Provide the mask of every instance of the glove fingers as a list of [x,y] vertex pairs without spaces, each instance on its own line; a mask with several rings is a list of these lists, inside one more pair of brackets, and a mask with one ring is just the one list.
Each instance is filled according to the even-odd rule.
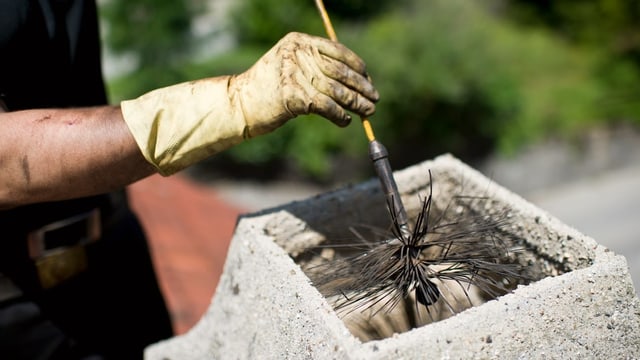
[[[309,80],[307,75],[301,72],[294,75],[294,80],[295,86],[287,86],[283,88],[286,101],[285,106],[288,111],[297,115],[314,113],[322,116],[330,120],[337,125],[343,127],[348,125],[351,120],[351,116],[334,100],[336,96],[330,96],[319,90],[313,84],[317,82],[318,77],[311,75]],[[327,82],[323,80],[319,80],[322,88],[328,88]],[[346,89],[344,86],[340,85],[341,88]]]
[[379,99],[379,95],[377,91],[368,79],[368,78],[357,72],[343,63],[337,61],[333,59],[320,55],[318,56],[321,58],[317,60],[321,70],[325,75],[355,90],[375,103]]
[[297,33],[291,33],[286,36],[241,77],[252,80],[244,87],[242,99],[245,120],[251,129],[251,134],[257,133],[257,129],[271,130],[297,115],[315,113],[328,119],[340,126],[345,126],[350,123],[351,117],[348,111],[364,116],[373,115],[379,95],[367,77],[365,63],[354,53],[343,45],[318,37]]
[[351,120],[351,116],[337,103],[330,97],[318,91],[312,99],[311,112],[318,114],[330,120],[337,125],[341,127],[344,127],[350,124]]
[[375,104],[369,99],[363,96],[359,93],[337,81],[327,77],[313,77],[311,83],[316,90],[325,95],[331,98],[341,106],[346,109],[364,117],[371,116],[375,111]]
[[313,44],[316,51],[313,52],[316,61],[323,73],[331,78],[340,82],[357,91],[375,103],[379,98],[379,94],[372,84],[366,70],[366,65],[362,59],[352,51],[343,45],[323,38],[312,37]]
[[325,56],[336,60],[345,64],[358,73],[366,77],[366,64],[358,55],[342,44],[320,37],[311,37],[314,47],[318,49],[319,53]]
[[[376,111],[374,102],[378,100],[378,93],[371,83],[363,76],[343,63],[320,54],[317,48],[312,47],[306,51],[300,51],[296,52],[297,63],[303,75],[298,80],[298,84],[302,85],[307,95],[314,105],[315,113],[323,112],[332,115],[331,119],[338,124],[348,124],[350,118],[346,113],[345,109],[363,116],[370,116]],[[340,111],[335,110],[334,106],[340,106]],[[325,96],[317,96],[318,92]]]

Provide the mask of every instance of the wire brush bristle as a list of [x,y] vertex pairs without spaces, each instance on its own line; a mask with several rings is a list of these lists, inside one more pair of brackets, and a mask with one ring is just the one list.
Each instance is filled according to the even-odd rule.
[[[518,283],[526,281],[519,265],[507,262],[514,250],[504,240],[500,229],[508,223],[509,214],[505,211],[490,215],[473,213],[470,209],[470,201],[490,201],[488,197],[458,196],[439,214],[433,208],[431,172],[429,171],[430,183],[428,196],[421,201],[422,206],[415,219],[414,230],[409,234],[404,234],[398,225],[393,206],[389,204],[392,223],[391,233],[383,240],[360,239],[368,248],[352,256],[332,259],[316,265],[310,265],[306,270],[311,280],[321,293],[331,301],[334,308],[343,318],[358,318],[357,332],[361,334],[366,327],[368,333],[359,337],[365,340],[375,339],[386,333],[400,332],[450,316],[488,298],[494,298],[507,292]],[[400,321],[396,319],[390,322],[401,323],[400,328],[381,329],[379,320],[372,321],[376,316],[390,319],[399,312],[404,319]]]

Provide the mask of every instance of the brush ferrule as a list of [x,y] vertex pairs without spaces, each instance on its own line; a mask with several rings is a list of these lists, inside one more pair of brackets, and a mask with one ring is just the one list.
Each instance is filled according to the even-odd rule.
[[369,142],[369,154],[381,184],[382,189],[387,200],[387,203],[397,225],[401,231],[403,236],[407,236],[410,232],[408,224],[408,218],[404,207],[395,181],[393,175],[388,158],[389,154],[385,146],[376,140]]

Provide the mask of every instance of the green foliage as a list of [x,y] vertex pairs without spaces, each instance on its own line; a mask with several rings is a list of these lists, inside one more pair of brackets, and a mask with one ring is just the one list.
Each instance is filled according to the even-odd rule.
[[167,57],[171,58],[188,49],[190,42],[190,29],[191,19],[195,14],[197,8],[195,2],[164,0],[112,0],[105,3],[101,8],[101,13],[110,25],[105,41],[113,52],[126,52],[134,49],[141,58],[141,64],[165,63]]
[[[290,160],[306,173],[319,180],[328,178],[333,154],[366,154],[366,141],[356,116],[353,124],[344,130],[317,116],[311,115],[300,117],[268,136],[252,139],[230,149],[223,155],[241,163],[259,166],[270,164],[276,159]],[[248,0],[237,3],[232,16],[232,29],[238,38],[239,46],[233,53],[220,56],[213,62],[209,64],[211,69],[224,69],[223,73],[237,73],[245,70],[282,37],[287,33],[293,31],[304,32],[320,36],[326,36],[321,19],[313,1],[285,0],[272,1],[258,0]],[[385,4],[391,4],[390,0],[380,1],[376,7],[369,2],[357,0],[347,1],[325,1],[325,5],[331,13],[334,25],[340,24],[342,17],[353,16],[360,21],[383,11]]]
[[180,1],[168,0],[109,0],[100,5],[100,17],[107,25],[104,40],[107,47],[115,54],[133,54],[136,61],[135,71],[128,78],[118,80],[113,84],[109,84],[109,89],[113,99],[117,100],[137,95],[155,88],[184,80],[181,68],[188,57],[192,48],[191,20],[197,12],[201,10],[201,0]]
[[[232,27],[235,34],[241,44],[257,44],[269,47],[279,40],[284,34],[294,31],[307,33],[322,36],[326,36],[320,16],[313,0],[246,0],[236,2],[236,6],[232,14]],[[328,0],[324,3],[334,25],[344,22],[353,22],[364,21],[376,15],[384,12],[393,2],[389,0],[370,1],[366,0]]]
[[168,65],[164,66],[159,65],[155,66],[147,66],[139,69],[124,77],[111,80],[107,85],[107,89],[111,103],[117,103],[122,100],[135,98],[146,92],[156,88],[166,86],[184,81],[185,77],[182,69],[178,67]]
[[428,2],[416,2],[409,7],[397,9],[357,30],[350,31],[343,40],[367,61],[371,74],[381,94],[378,112],[373,119],[374,125],[393,154],[399,154],[406,164],[434,153],[449,151],[461,154],[469,154],[490,145],[502,123],[514,115],[520,101],[519,90],[492,45],[494,32],[492,19],[485,15],[481,7],[472,2],[448,1],[432,1]]
[[[467,160],[497,149],[511,154],[524,145],[546,136],[572,137],[593,124],[623,120],[640,121],[640,68],[633,55],[635,36],[623,29],[635,29],[637,6],[621,5],[623,0],[598,0],[589,5],[585,2],[558,1],[553,9],[532,8],[525,2],[512,2],[507,8],[491,6],[500,3],[462,0],[336,1],[325,1],[340,40],[366,60],[369,71],[381,95],[376,114],[371,119],[376,135],[390,150],[394,167],[399,168],[439,153],[451,152]],[[232,51],[200,63],[183,64],[164,68],[150,66],[120,82],[112,82],[115,93],[130,94],[126,83],[149,85],[244,71],[288,31],[300,31],[325,37],[321,20],[312,1],[286,0],[246,0],[236,2],[231,29],[237,37],[239,46]],[[280,160],[291,161],[315,178],[331,177],[332,162],[336,155],[352,154],[367,163],[366,141],[357,117],[348,128],[342,129],[316,116],[306,116],[292,121],[274,133],[245,142],[222,155],[240,163],[260,166]],[[605,8],[615,15],[600,23],[599,11]],[[608,35],[597,33],[607,23]]]
[[574,42],[604,47],[616,54],[627,55],[640,62],[640,2],[627,0],[593,0],[587,1],[559,0],[543,2],[535,1],[515,0],[515,6],[510,7],[510,13],[519,19],[528,23],[543,25],[549,27],[562,36]]
[[[548,102],[555,98],[568,103],[570,109],[565,111],[567,116],[557,117],[562,123],[560,128],[578,130],[583,128],[595,119],[608,122],[624,120],[638,123],[640,118],[640,24],[640,2],[624,0],[604,0],[582,1],[563,0],[551,1],[520,1],[515,1],[508,9],[511,16],[524,23],[548,30],[546,36],[560,38],[565,41],[561,44],[565,49],[571,51],[572,61],[564,66],[569,72],[556,71],[562,78],[566,84],[571,84],[564,93],[549,94]],[[571,67],[576,65],[582,67],[582,77],[575,76],[576,70]],[[545,112],[529,114],[531,116],[545,116]]]
[[285,34],[293,31],[304,32],[312,34],[321,34],[323,24],[317,20],[318,16],[312,5],[312,1],[288,0],[268,1],[246,0],[236,2],[236,7],[232,13],[232,28],[240,44],[249,44],[262,45],[267,49],[274,44]]

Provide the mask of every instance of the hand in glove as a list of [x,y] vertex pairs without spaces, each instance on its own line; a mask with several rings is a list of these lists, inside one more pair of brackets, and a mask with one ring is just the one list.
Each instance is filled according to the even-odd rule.
[[374,114],[378,93],[367,79],[364,62],[355,54],[342,45],[326,39],[298,33],[290,33],[281,40],[247,71],[239,75],[210,78],[171,86],[155,90],[136,99],[122,102],[121,107],[124,118],[146,159],[157,167],[161,174],[169,175],[207,157],[230,147],[245,139],[270,132],[298,115],[316,113],[341,126],[346,126],[351,120],[348,110],[362,116]]
[[323,38],[315,37],[299,33],[290,33],[281,40],[250,69],[244,73],[232,78],[230,83],[231,95],[239,97],[243,108],[245,119],[251,136],[267,133],[281,125],[288,120],[302,114],[316,113],[341,126],[347,126],[351,119],[345,109],[352,111],[363,116],[373,115],[378,95],[375,89],[367,79],[364,62],[355,54],[342,45]]

